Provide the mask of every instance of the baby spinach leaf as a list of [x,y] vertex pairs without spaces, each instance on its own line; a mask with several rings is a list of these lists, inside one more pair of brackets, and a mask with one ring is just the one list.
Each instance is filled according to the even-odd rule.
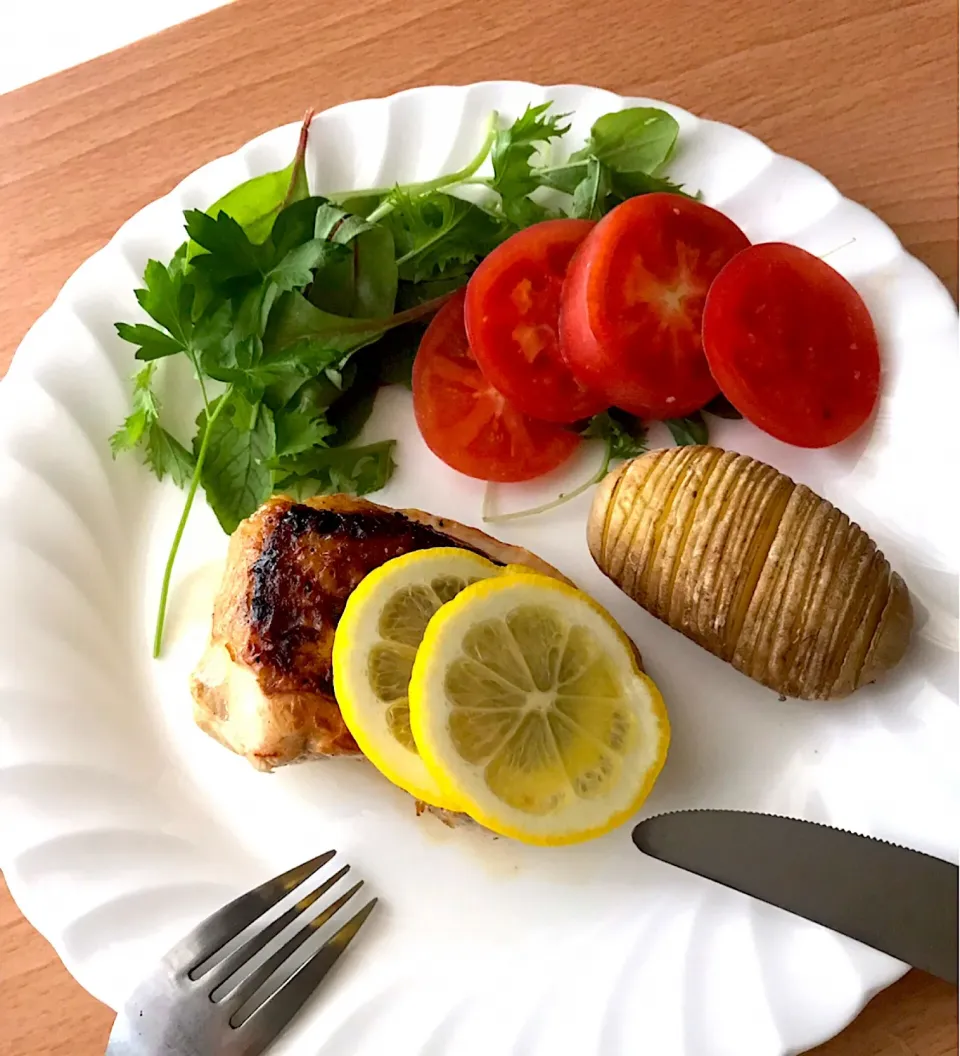
[[331,203],[327,203],[317,212],[314,236],[346,247],[347,252],[329,262],[317,275],[309,294],[310,301],[324,310],[351,317],[374,317],[390,315],[394,311],[397,289],[398,273],[393,236],[389,227],[383,224],[373,224]]
[[679,126],[671,115],[659,108],[635,107],[603,115],[594,123],[586,146],[572,156],[572,161],[594,157],[617,172],[654,174],[670,157],[677,141]]
[[[213,217],[222,212],[234,219],[242,228],[252,243],[257,244],[264,242],[270,233],[276,218],[282,208],[309,195],[305,166],[305,154],[313,111],[309,110],[304,118],[295,157],[286,168],[253,177],[228,192],[210,206],[206,212]],[[192,258],[200,249],[195,243],[187,251],[187,259]]]
[[272,312],[264,339],[264,365],[275,361],[282,356],[312,355],[315,363],[326,353],[330,358],[324,366],[331,365],[351,352],[375,340],[382,334],[394,327],[433,315],[445,303],[447,294],[386,317],[371,319],[353,319],[322,311],[300,294],[289,292],[282,295]]

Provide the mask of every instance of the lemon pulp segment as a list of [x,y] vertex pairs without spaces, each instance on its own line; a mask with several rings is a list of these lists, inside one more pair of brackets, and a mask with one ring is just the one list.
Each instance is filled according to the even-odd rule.
[[443,791],[458,798],[467,812],[492,830],[533,843],[569,843],[598,835],[620,823],[640,806],[664,763],[670,730],[662,700],[653,682],[639,671],[631,644],[604,610],[581,592],[549,578],[508,574],[470,586],[430,619],[408,684],[411,727],[425,764]]
[[333,650],[334,690],[344,719],[362,752],[389,780],[422,801],[438,807],[459,809],[454,797],[441,791],[421,760],[410,724],[408,685],[417,651],[430,618],[469,584],[500,573],[500,568],[477,554],[451,547],[416,551],[391,560],[365,577],[350,597],[337,627]]

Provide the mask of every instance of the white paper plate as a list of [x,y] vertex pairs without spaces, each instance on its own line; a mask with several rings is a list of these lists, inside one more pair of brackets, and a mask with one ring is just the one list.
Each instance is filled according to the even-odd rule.
[[[158,486],[133,457],[113,462],[105,439],[126,413],[132,357],[111,324],[138,315],[132,292],[148,256],[167,258],[182,239],[181,210],[206,205],[251,174],[285,166],[292,155],[298,128],[290,124],[203,168],[124,225],[109,245],[82,266],[24,340],[0,395],[0,860],[15,898],[85,988],[116,1008],[136,978],[195,921],[262,878],[333,845],[384,900],[345,964],[276,1050],[283,1053],[415,1056],[617,1056],[641,1050],[663,1056],[777,1056],[813,1045],[842,1028],[876,990],[897,978],[903,966],[858,944],[637,855],[626,827],[594,843],[566,849],[538,850],[415,816],[410,801],[361,761],[333,760],[261,775],[193,728],[186,676],[202,647],[226,542],[206,508],[197,509],[176,571],[165,660],[152,663],[147,647],[162,562],[183,497],[171,486]],[[670,759],[646,810],[709,806],[771,810],[838,824],[951,857],[958,843],[956,598],[959,540],[956,487],[957,317],[949,295],[881,222],[807,167],[774,154],[746,133],[668,107],[681,124],[681,146],[671,173],[729,214],[753,240],[788,240],[829,258],[866,297],[882,339],[886,367],[882,405],[872,432],[840,448],[812,453],[782,446],[742,422],[718,425],[715,441],[766,459],[836,502],[872,533],[913,590],[920,628],[908,658],[885,683],[841,704],[784,703],[643,613],[593,568],[583,537],[588,495],[547,518],[515,523],[501,533],[559,566],[609,608],[638,642],[671,710],[674,733]],[[510,116],[547,97],[574,114],[571,142],[581,142],[594,118],[629,101],[593,88],[492,83],[423,89],[337,107],[315,118],[308,153],[310,183],[318,192],[431,177],[470,157],[492,108]],[[368,434],[399,437],[399,472],[380,499],[478,523],[482,487],[437,463],[418,439],[405,391],[384,392]],[[498,494],[504,506],[555,494],[561,481]],[[168,406],[175,406],[187,379],[173,371],[166,381]],[[599,454],[587,451],[572,480]]]

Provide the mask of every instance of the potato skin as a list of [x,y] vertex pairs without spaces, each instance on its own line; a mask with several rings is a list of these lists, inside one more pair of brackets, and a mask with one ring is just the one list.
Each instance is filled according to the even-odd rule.
[[687,447],[653,451],[618,467],[598,486],[587,525],[588,547],[598,567],[625,592],[655,616],[759,682],[784,696],[814,700],[840,699],[897,665],[909,645],[913,619],[908,589],[866,533],[826,500],[757,459],[712,447]]

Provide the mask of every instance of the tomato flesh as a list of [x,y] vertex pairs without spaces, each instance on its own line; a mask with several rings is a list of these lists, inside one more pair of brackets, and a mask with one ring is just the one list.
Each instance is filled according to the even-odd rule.
[[880,358],[876,333],[867,307],[852,285],[824,261],[797,247],[778,242],[752,246],[731,260],[721,272],[708,295],[703,324],[704,346],[712,372],[725,396],[747,419],[777,439],[797,446],[815,448],[830,446],[850,437],[868,420],[878,399],[880,384]]
[[412,380],[415,418],[422,437],[432,452],[446,464],[469,477],[498,482],[515,482],[531,479],[551,471],[567,460],[579,444],[579,436],[561,426],[528,417],[493,387],[481,371],[471,351],[464,324],[464,293],[459,291],[439,310],[422,338],[414,364]]
[[572,255],[594,226],[590,220],[558,219],[536,224],[517,233],[489,254],[473,273],[467,288],[465,316],[470,345],[481,368],[492,384],[520,410],[536,419],[567,423],[586,418],[608,407],[606,399],[582,385],[572,374],[561,353],[558,326],[562,285]]
[[561,343],[568,365],[583,384],[604,394],[610,403],[636,415],[656,419],[681,417],[705,405],[719,393],[703,352],[701,333],[703,306],[712,280],[731,258],[750,243],[741,230],[724,215],[696,201],[672,194],[654,193],[626,200],[601,220],[580,247],[568,271],[561,308]]

